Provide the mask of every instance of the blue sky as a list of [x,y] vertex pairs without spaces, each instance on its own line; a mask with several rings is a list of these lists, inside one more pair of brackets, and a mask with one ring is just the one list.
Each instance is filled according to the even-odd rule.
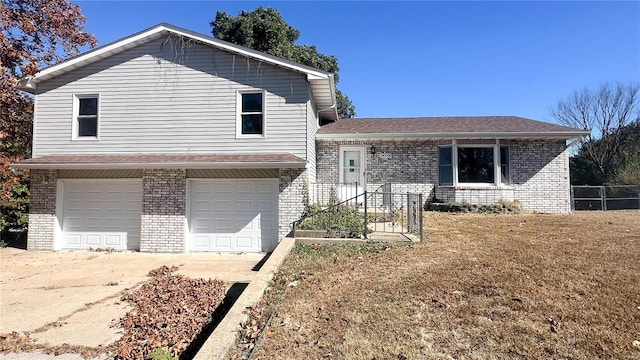
[[77,1],[87,19],[86,27],[103,45],[162,22],[166,22],[210,35],[210,23],[219,9],[235,16],[242,10],[252,10],[261,5],[277,8],[288,23],[302,32],[299,44],[316,45],[320,51],[337,57],[341,68],[339,87],[355,104],[358,117],[459,116],[466,115],[513,115],[550,121],[549,108],[575,91],[586,87],[595,88],[604,82],[640,83],[640,2],[560,2],[550,1],[528,2],[441,2],[419,1],[403,2],[281,1],[275,2],[217,1],[92,1]]

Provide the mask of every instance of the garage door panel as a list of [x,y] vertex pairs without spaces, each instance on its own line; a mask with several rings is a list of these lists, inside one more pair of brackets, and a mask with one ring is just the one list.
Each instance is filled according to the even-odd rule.
[[253,211],[253,201],[249,200],[240,200],[240,199],[236,201],[236,210],[240,212],[248,212]]
[[67,235],[67,244],[72,245],[81,245],[82,241],[82,237],[80,234],[76,234],[70,233],[68,234]]
[[92,247],[112,247],[118,249],[139,249],[141,209],[141,184],[140,180],[128,181],[115,180],[110,182],[90,181],[64,181],[63,186],[62,232],[63,232],[62,248],[81,249]]
[[123,242],[123,240],[124,240],[122,235],[117,235],[113,234],[115,235],[105,235],[105,244],[112,247],[117,246]]
[[231,249],[232,236],[215,236],[214,247],[222,250]]
[[270,194],[271,194],[275,192],[274,187],[275,189],[275,185],[274,184],[266,183],[261,183],[257,185],[257,192],[263,194],[263,193]]
[[233,185],[230,183],[223,183],[221,182],[220,184],[219,182],[215,188],[214,192],[220,194],[231,194],[233,189]]
[[205,219],[199,218],[193,220],[194,225],[194,229],[196,229],[196,232],[201,232],[204,230],[209,230],[210,228],[210,219]]
[[233,221],[229,218],[216,218],[214,221],[214,226],[211,230],[211,232],[215,233],[226,232],[230,232],[233,230],[232,225]]
[[260,229],[270,231],[275,229],[274,222],[273,220],[269,219],[261,219],[259,223]]
[[211,209],[211,203],[210,201],[200,200],[195,200],[193,204],[194,209],[195,209],[198,211],[210,211]]
[[232,209],[232,202],[229,200],[215,200],[215,205],[213,209],[213,210],[218,211],[231,211]]
[[[190,189],[190,197],[189,228],[192,235],[192,249],[196,251],[235,251],[258,252],[263,250],[263,241],[269,247],[277,239],[277,232],[274,226],[277,214],[277,180],[216,180],[214,181],[192,181]],[[209,235],[214,240],[209,243],[208,249],[198,239],[204,235]],[[210,218],[210,228],[199,226],[201,219]],[[199,206],[199,202],[209,202],[214,205],[205,210]],[[266,219],[268,223],[263,230],[262,219]]]
[[275,211],[275,204],[271,201],[266,201],[262,200],[257,202],[257,210],[261,212],[266,212],[264,211],[273,212]]
[[206,235],[202,236],[200,236],[196,235],[195,237],[194,235],[194,245],[196,249],[202,248],[207,249],[211,246],[211,237]]
[[253,247],[254,243],[254,237],[241,236],[237,236],[237,247],[240,249],[250,249]]
[[101,242],[102,236],[98,234],[85,234],[85,241],[87,245],[92,246],[100,246]]
[[238,183],[237,186],[237,193],[240,194],[245,193],[249,193],[249,194],[253,193],[253,184],[249,183]]

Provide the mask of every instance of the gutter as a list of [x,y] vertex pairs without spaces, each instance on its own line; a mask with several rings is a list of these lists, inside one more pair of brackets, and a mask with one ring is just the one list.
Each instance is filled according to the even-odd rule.
[[456,138],[483,139],[493,139],[497,138],[504,139],[533,138],[543,139],[544,138],[571,139],[580,138],[589,134],[589,132],[581,131],[575,132],[492,132],[480,133],[476,132],[418,133],[353,133],[331,134],[324,134],[318,133],[315,139],[322,140],[373,140],[396,139],[400,138],[407,139],[452,139]]

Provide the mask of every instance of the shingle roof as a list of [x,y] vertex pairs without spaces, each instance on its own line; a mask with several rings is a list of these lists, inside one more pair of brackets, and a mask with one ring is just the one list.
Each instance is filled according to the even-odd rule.
[[139,154],[125,155],[121,154],[99,155],[50,155],[24,160],[11,166],[21,168],[57,168],[62,169],[85,168],[151,168],[155,167],[170,168],[248,168],[252,167],[259,168],[303,167],[307,164],[304,159],[289,153],[245,153],[241,154]]
[[585,135],[584,131],[572,128],[535,120],[512,116],[470,116],[466,117],[427,117],[405,118],[375,118],[345,119],[323,126],[318,133],[319,138],[330,138],[334,135],[343,135],[357,138],[359,135],[390,134],[410,136],[414,135],[429,136],[463,135],[472,136],[504,135],[533,136],[537,135],[544,136],[553,136],[570,138]]

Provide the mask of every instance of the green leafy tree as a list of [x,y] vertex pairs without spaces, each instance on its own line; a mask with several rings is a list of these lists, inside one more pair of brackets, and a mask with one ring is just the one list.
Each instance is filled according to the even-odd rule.
[[607,84],[602,85],[596,90],[585,89],[575,92],[566,99],[559,102],[551,111],[552,116],[561,124],[590,131],[590,134],[579,142],[579,155],[580,161],[574,161],[575,165],[585,165],[579,170],[584,172],[588,169],[587,164],[594,172],[592,178],[603,183],[612,183],[616,181],[617,174],[621,165],[620,151],[628,135],[627,126],[640,121],[640,86],[636,84]]
[[65,0],[0,0],[0,164],[0,203],[1,207],[0,230],[13,226],[24,226],[27,220],[28,204],[28,171],[13,173],[9,167],[10,163],[29,157],[31,150],[33,97],[17,89],[19,78],[35,74],[41,68],[61,61],[63,56],[71,56],[80,52],[82,47],[97,45],[96,39],[84,30],[85,19],[79,7]]
[[[236,18],[222,11],[217,12],[215,20],[211,23],[213,36],[219,39],[233,43],[309,66],[334,73],[336,85],[339,79],[338,75],[339,69],[337,59],[333,56],[320,53],[315,46],[301,45],[294,44],[300,38],[300,31],[290,26],[282,17],[278,11],[270,7],[266,8],[260,7],[250,12],[242,11]],[[356,116],[355,107],[348,97],[336,88],[337,111],[340,118],[351,118]]]

